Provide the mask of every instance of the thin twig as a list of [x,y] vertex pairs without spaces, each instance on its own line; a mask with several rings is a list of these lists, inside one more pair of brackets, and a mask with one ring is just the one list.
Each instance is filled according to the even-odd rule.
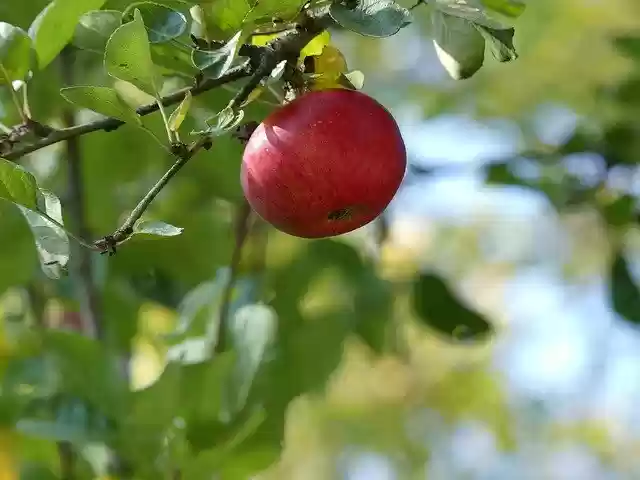
[[[109,131],[114,130],[125,123],[121,120],[113,118],[106,118],[99,120],[61,129],[55,130],[46,137],[41,139],[34,143],[17,148],[3,155],[6,160],[15,160],[27,154],[53,144],[75,137],[101,130]],[[161,98],[164,106],[174,105],[182,101],[187,92],[191,92],[194,97],[208,91],[249,76],[251,71],[246,63],[231,69],[224,75],[216,79],[208,79],[193,87],[184,88]],[[159,109],[157,101],[140,107],[136,110],[139,115],[145,116],[155,112]]]
[[252,210],[247,202],[243,200],[243,203],[237,207],[235,222],[235,242],[230,265],[230,272],[228,280],[222,295],[222,301],[220,309],[216,341],[214,349],[214,354],[222,354],[227,348],[226,327],[228,323],[228,318],[230,311],[232,296],[238,274],[239,267],[242,256],[242,250],[249,233],[249,223]]
[[134,234],[134,225],[142,216],[156,197],[169,182],[186,164],[195,154],[203,148],[208,147],[211,141],[207,136],[201,136],[184,152],[180,154],[175,162],[142,199],[119,228],[112,234],[106,236],[95,242],[95,246],[102,252],[115,252],[115,247],[129,239]]

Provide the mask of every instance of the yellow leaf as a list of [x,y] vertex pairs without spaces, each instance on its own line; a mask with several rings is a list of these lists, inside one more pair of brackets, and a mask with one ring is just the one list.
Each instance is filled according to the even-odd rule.
[[313,38],[301,51],[299,62],[303,62],[306,57],[311,56],[318,56],[322,54],[325,47],[329,45],[331,37],[329,32],[325,30],[320,34]]

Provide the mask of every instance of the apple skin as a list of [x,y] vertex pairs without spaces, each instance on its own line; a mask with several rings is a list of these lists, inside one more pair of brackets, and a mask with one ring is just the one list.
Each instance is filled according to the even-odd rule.
[[402,181],[407,166],[406,149],[397,124],[389,112],[374,99],[358,91],[335,88],[306,93],[272,113],[257,128],[250,137],[244,151],[241,169],[241,183],[246,199],[257,214],[280,231],[302,238],[323,238],[347,233],[367,224],[380,215],[392,200]]

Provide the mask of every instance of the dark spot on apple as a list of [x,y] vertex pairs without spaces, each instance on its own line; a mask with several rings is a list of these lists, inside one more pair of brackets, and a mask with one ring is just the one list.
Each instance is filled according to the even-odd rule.
[[352,208],[347,207],[330,212],[327,217],[329,221],[337,221],[349,219],[351,217],[353,210]]

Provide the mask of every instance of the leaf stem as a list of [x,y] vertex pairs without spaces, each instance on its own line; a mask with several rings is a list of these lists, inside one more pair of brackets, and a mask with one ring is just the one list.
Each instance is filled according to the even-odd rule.
[[156,101],[159,110],[162,117],[163,123],[167,134],[168,140],[170,144],[174,142],[174,137],[173,133],[170,128],[169,123],[168,117],[164,108],[161,97],[156,97]]

